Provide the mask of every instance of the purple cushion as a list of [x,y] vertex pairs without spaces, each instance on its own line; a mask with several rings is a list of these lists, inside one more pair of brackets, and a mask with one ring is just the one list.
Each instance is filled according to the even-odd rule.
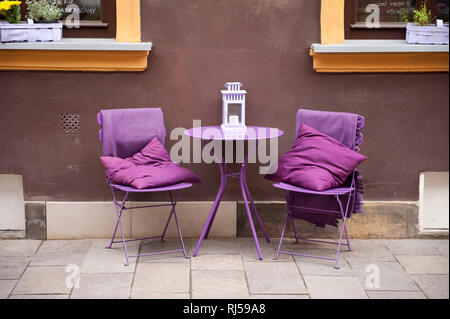
[[264,176],[269,180],[276,182],[283,182],[304,188],[317,191],[321,191],[337,187],[344,183],[347,178],[356,168],[361,163],[368,158],[352,150],[333,138],[316,130],[313,128],[303,124],[300,132],[293,147],[279,159],[277,172],[273,174]]
[[156,136],[144,148],[131,157],[124,159],[115,157],[105,156],[100,158],[105,169],[105,173],[109,181],[115,184],[130,186],[139,189],[153,188],[167,186],[177,184],[182,182],[195,183],[201,183],[200,177],[189,170],[180,166],[172,161],[168,153]]

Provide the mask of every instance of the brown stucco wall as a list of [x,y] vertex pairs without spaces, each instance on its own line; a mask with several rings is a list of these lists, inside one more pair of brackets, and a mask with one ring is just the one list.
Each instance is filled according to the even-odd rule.
[[[141,73],[106,73],[0,72],[0,173],[23,174],[26,200],[109,200],[110,196],[98,158],[102,148],[97,139],[96,113],[102,108],[141,107],[163,107],[168,131],[176,127],[192,127],[192,119],[201,119],[205,125],[219,124],[221,115],[220,91],[226,81],[242,81],[248,93],[247,122],[251,125],[264,125],[278,127],[287,133],[280,141],[280,153],[287,151],[293,141],[295,115],[299,107],[336,111],[356,112],[366,116],[365,143],[361,151],[370,158],[361,167],[366,185],[365,198],[371,200],[417,200],[420,170],[449,170],[449,121],[448,74],[318,74],[313,71],[309,48],[312,42],[320,42],[320,0],[144,0],[142,4],[142,32],[144,41],[152,41],[155,47],[149,59],[149,70]],[[183,200],[213,200],[219,182],[217,167],[204,164],[194,164],[188,166],[201,175],[206,182],[183,193]],[[283,200],[283,195],[257,174],[257,169],[254,165],[249,172],[249,184],[256,200]],[[60,133],[59,112],[77,112],[81,114],[81,133],[73,135]],[[238,182],[232,181],[225,195],[226,200],[239,200]]]

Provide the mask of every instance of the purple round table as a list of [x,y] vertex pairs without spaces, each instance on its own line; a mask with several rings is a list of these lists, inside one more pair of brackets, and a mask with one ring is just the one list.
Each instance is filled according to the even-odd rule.
[[203,145],[206,145],[206,141],[255,141],[254,147],[250,149],[241,167],[240,172],[234,173],[229,173],[226,162],[224,158],[220,159],[215,158],[220,170],[221,180],[219,190],[196,247],[193,253],[194,258],[196,256],[203,240],[207,238],[213,223],[224,192],[227,184],[228,177],[240,177],[240,187],[246,210],[252,232],[256,247],[259,259],[262,260],[262,255],[251,212],[250,205],[252,206],[255,216],[263,232],[267,242],[271,242],[265,229],[262,221],[249,190],[246,179],[246,171],[250,154],[256,150],[259,140],[276,138],[280,137],[284,134],[281,130],[274,128],[249,126],[245,132],[239,133],[224,133],[219,125],[210,127],[199,127],[186,130],[184,134],[193,138],[201,139]]

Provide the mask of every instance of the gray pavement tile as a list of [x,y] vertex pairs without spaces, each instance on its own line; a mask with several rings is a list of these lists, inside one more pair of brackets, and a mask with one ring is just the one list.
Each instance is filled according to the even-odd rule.
[[348,261],[354,260],[358,260],[385,261],[396,261],[392,254],[388,249],[384,241],[380,240],[351,240],[351,248],[355,251],[346,251],[344,248],[343,254]]
[[17,283],[17,280],[0,280],[0,299],[7,299],[10,294]]
[[245,275],[243,271],[192,271],[192,299],[233,299],[248,298],[249,294],[245,279]]
[[435,246],[440,253],[448,258],[449,258],[449,240],[434,240]]
[[408,274],[449,274],[449,259],[443,256],[439,255],[395,255],[401,265],[405,268]]
[[20,279],[20,277],[29,263],[31,257],[4,257],[0,256],[0,279]]
[[[308,257],[302,256],[295,256],[294,259],[298,266],[302,275],[347,275],[352,271],[346,259],[340,253],[338,264],[339,269],[334,268],[334,260],[328,260]],[[335,258],[336,254],[336,249],[322,248],[305,248],[296,251],[299,253],[308,255],[317,256],[331,258]]]
[[[155,240],[143,241],[140,246],[140,254],[144,254],[151,253],[174,250],[178,250],[182,248],[181,247],[179,239],[167,239],[163,241],[156,239]],[[177,252],[173,253],[139,257],[139,262],[170,263],[190,263],[190,258],[187,258],[184,256],[183,252]],[[190,239],[185,239],[184,241],[186,253],[188,257],[192,256],[191,247],[191,243]]]
[[367,293],[370,299],[423,299],[427,299],[426,295],[422,292],[402,291],[367,291]]
[[0,256],[33,256],[40,245],[42,241],[38,240],[0,240]]
[[449,275],[412,275],[412,277],[417,283],[426,295],[431,299],[449,299]]
[[8,298],[11,299],[68,299],[70,295],[66,294],[44,294],[42,295],[12,295]]
[[[111,249],[107,249],[104,247],[108,244],[108,240],[98,240],[93,242],[86,255],[81,266],[81,273],[132,273],[135,271],[136,263],[136,258],[129,258],[129,266],[124,266],[126,261],[124,250],[122,244],[115,244]],[[135,255],[138,253],[139,243],[137,242],[127,243],[128,255]]]
[[367,299],[368,297],[358,278],[354,277],[340,276],[303,276],[309,293],[312,299]]
[[436,255],[441,254],[436,247],[436,240],[429,240],[407,239],[403,239],[401,240],[386,240],[385,243],[387,247],[393,255],[398,255],[402,254],[405,255]]
[[67,286],[66,282],[74,272],[66,272],[66,267],[62,266],[47,266],[43,267],[28,267],[12,293],[21,295],[26,294],[69,294],[72,288]]
[[251,294],[307,294],[306,288],[300,274],[299,270],[294,262],[281,262],[277,263],[269,262],[245,262],[244,266]]
[[71,299],[128,299],[130,294],[133,277],[133,274],[127,273],[117,273],[115,274],[81,274],[78,288],[76,287],[72,290]]
[[148,296],[160,293],[189,293],[190,281],[190,265],[182,263],[139,263],[137,266],[131,293],[131,298],[152,298]]
[[73,264],[80,266],[83,262],[92,243],[92,240],[56,240],[52,241],[44,241],[36,254],[33,258],[30,265],[33,266],[65,266]]
[[400,264],[396,262],[370,261],[352,260],[350,263],[354,273],[360,280],[363,286],[367,290],[398,291],[421,291],[414,281],[406,272]]
[[[271,243],[267,243],[267,242],[264,238],[260,238],[259,241],[260,246],[262,255],[264,262],[269,261],[279,262],[282,261],[293,261],[292,256],[284,254],[281,254],[278,260],[274,260],[278,247],[279,243],[279,239],[272,239]],[[242,256],[244,261],[259,261],[259,257],[257,254],[255,243],[253,238],[240,238],[238,239],[241,251]]]
[[216,271],[225,270],[223,271],[230,270],[238,270],[243,271],[243,264],[242,259],[240,255],[200,255],[196,257],[193,257],[191,261],[191,269],[194,270],[218,270]]
[[[237,238],[212,238],[205,240],[203,240],[197,255],[206,254],[240,254],[240,246]],[[194,250],[197,244],[198,240],[194,239],[191,242],[192,251]],[[256,247],[255,249],[255,255],[256,253]]]

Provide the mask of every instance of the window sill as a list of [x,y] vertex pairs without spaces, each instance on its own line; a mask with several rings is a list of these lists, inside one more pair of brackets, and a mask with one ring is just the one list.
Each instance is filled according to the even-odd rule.
[[312,44],[310,53],[313,58],[314,70],[318,72],[408,72],[449,72],[449,45],[420,45],[408,44],[403,40],[347,40],[342,44]]
[[118,42],[113,39],[81,39],[67,38],[59,42],[39,42],[31,43],[27,42],[17,43],[0,43],[0,70],[36,70],[69,71],[144,71],[147,67],[147,58],[152,48],[152,42],[130,43]]

